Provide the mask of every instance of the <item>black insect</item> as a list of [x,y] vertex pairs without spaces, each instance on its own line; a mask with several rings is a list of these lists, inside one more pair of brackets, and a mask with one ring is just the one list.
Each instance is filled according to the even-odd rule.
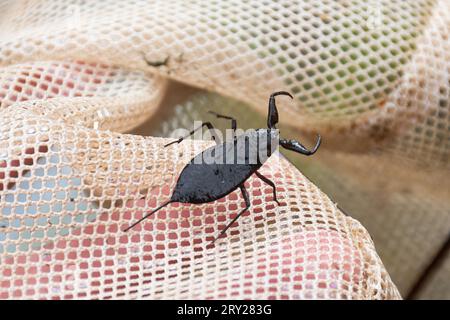
[[[182,203],[201,204],[211,202],[219,199],[239,188],[247,205],[219,234],[211,243],[212,244],[229,229],[232,224],[250,207],[249,195],[244,185],[245,181],[254,173],[264,182],[273,188],[273,197],[275,202],[280,205],[277,199],[275,184],[270,180],[257,171],[276,149],[278,143],[284,148],[308,156],[314,154],[320,146],[321,138],[318,134],[316,144],[313,150],[309,150],[296,140],[286,140],[279,137],[279,132],[276,126],[278,122],[278,114],[275,102],[275,95],[286,95],[293,98],[288,92],[280,91],[270,95],[267,125],[268,129],[259,129],[248,131],[241,135],[237,136],[233,133],[233,141],[222,143],[218,140],[211,122],[205,122],[186,136],[165,145],[165,147],[175,143],[179,143],[184,139],[205,126],[209,129],[217,145],[208,148],[194,157],[184,168],[179,177],[174,191],[170,199],[124,230],[127,231],[162,208],[171,203],[177,202]],[[209,111],[218,117],[231,120],[232,130],[235,134],[236,126],[236,119]]]

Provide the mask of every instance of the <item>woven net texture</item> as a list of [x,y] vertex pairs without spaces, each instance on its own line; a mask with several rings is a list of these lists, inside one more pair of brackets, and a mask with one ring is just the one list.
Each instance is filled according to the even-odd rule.
[[[448,236],[450,227],[448,174],[439,170],[431,170],[409,165],[403,161],[395,161],[390,157],[359,154],[353,155],[342,153],[335,150],[329,151],[323,147],[311,158],[302,157],[288,151],[280,150],[295,165],[349,215],[359,220],[368,230],[376,246],[378,252],[391,277],[402,295],[407,296],[417,280],[425,271],[427,266],[435,257]],[[215,127],[222,131],[230,127],[229,121],[220,121],[208,112],[213,105],[215,111],[224,114],[232,114],[237,120],[238,126],[244,129],[263,127],[266,125],[266,115],[259,115],[248,111],[249,106],[241,102],[215,94],[191,89],[179,84],[171,84],[168,89],[182,95],[181,99],[164,99],[164,109],[132,132],[137,134],[167,137],[177,137],[176,130],[180,128],[191,129],[194,121],[200,119],[214,123]],[[446,269],[438,266],[439,280],[426,284],[427,290],[418,292],[416,298],[429,299],[448,299],[450,295],[450,281]],[[295,129],[281,124],[281,135],[286,136],[299,136]]]
[[177,95],[166,88],[170,78],[246,102],[265,115],[268,95],[276,90],[292,91],[296,100],[280,99],[279,106],[283,121],[307,138],[319,131],[327,142],[323,148],[330,155],[346,152],[331,160],[348,167],[345,175],[352,186],[352,163],[367,170],[384,161],[407,161],[410,168],[398,185],[410,186],[409,174],[419,171],[441,177],[448,175],[449,129],[449,1],[304,1],[3,1],[0,5],[0,228],[0,298],[338,298],[381,299],[401,297],[377,255],[368,232],[355,220],[345,216],[327,196],[281,156],[274,155],[261,171],[275,181],[282,205],[278,208],[271,200],[271,189],[253,176],[247,183],[252,202],[251,210],[210,250],[206,244],[244,204],[237,191],[214,203],[199,206],[174,204],[126,234],[120,230],[168,198],[180,171],[192,156],[204,149],[207,143],[186,141],[174,148],[162,148],[167,139],[125,134],[154,115],[164,95]]

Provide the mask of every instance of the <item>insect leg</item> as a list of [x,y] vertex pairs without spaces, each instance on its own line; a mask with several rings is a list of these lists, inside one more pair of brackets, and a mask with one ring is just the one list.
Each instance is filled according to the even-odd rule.
[[221,118],[231,120],[231,122],[232,130],[235,131],[237,127],[237,123],[236,119],[232,117],[219,114],[213,111],[209,110],[208,113],[215,115],[217,118]]
[[231,137],[235,140],[236,139],[235,132],[237,128],[237,123],[236,119],[232,117],[219,114],[213,111],[209,110],[208,113],[215,115],[218,118],[226,119],[231,120],[231,128],[233,132],[233,137]]
[[144,220],[152,215],[156,212],[160,210],[162,208],[173,202],[172,200],[169,200],[158,207],[140,219],[132,224],[132,225],[125,229],[124,232],[126,232]]
[[202,125],[194,129],[187,135],[169,143],[163,146],[166,147],[175,143],[179,143],[196,132],[197,131],[201,129],[205,126],[210,130],[214,140],[217,143],[215,144],[219,144],[221,143],[218,138],[215,134],[213,124],[212,126],[211,122],[203,122]]
[[317,139],[316,144],[313,150],[309,150],[304,146],[302,144],[295,140],[291,140],[281,139],[279,141],[281,146],[286,149],[309,156],[309,155],[313,155],[317,150],[319,147],[321,143],[321,136],[317,134]]
[[211,245],[215,243],[216,240],[226,233],[226,232],[231,226],[243,213],[249,209],[251,205],[248,193],[244,185],[239,186],[246,204],[246,207],[238,213],[236,217],[224,228],[214,240],[210,243]]
[[285,91],[281,91],[271,94],[271,95],[269,99],[269,108],[268,112],[267,125],[269,129],[275,129],[279,119],[278,114],[277,108],[275,102],[275,96],[280,95],[286,95],[292,98],[293,99],[292,95],[289,93]]
[[279,205],[280,205],[279,200],[278,202],[276,191],[276,187],[273,181],[272,181],[268,178],[263,175],[257,171],[254,173],[262,180],[267,184],[273,188],[273,197],[275,202]]

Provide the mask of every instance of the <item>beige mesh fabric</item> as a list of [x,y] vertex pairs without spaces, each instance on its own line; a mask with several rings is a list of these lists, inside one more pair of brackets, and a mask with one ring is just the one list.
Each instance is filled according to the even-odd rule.
[[[402,295],[406,296],[447,238],[450,228],[450,198],[448,194],[450,187],[448,175],[445,171],[431,168],[419,167],[384,154],[352,154],[326,149],[326,140],[323,147],[312,157],[302,157],[297,154],[281,149],[285,156],[322,190],[350,215],[361,222],[371,235],[378,252],[392,279]],[[215,94],[192,90],[180,84],[171,84],[167,90],[186,93],[179,101],[165,99],[164,104],[167,108],[132,132],[138,134],[169,137],[179,128],[191,128],[194,120],[210,121],[222,131],[230,127],[229,122],[217,119],[207,112],[213,105],[216,112],[236,116],[238,126],[244,129],[264,127],[266,123],[266,114],[257,115],[248,112],[248,106],[241,102]],[[445,281],[445,270],[436,271],[444,277],[442,282],[436,281],[426,285],[427,290],[422,290],[417,294],[416,298],[447,298],[450,292],[450,281]],[[285,137],[292,137],[298,135],[297,129],[280,124],[281,134]]]
[[359,223],[343,215],[330,200],[284,159],[273,156],[261,172],[277,182],[282,206],[277,208],[271,201],[271,189],[252,177],[247,183],[253,207],[214,249],[205,249],[207,243],[242,204],[239,193],[234,193],[215,203],[203,205],[173,205],[129,233],[122,232],[125,226],[169,197],[179,171],[203,146],[198,143],[184,143],[178,148],[162,148],[163,139],[118,134],[70,124],[62,119],[41,114],[40,104],[24,104],[4,109],[1,126],[8,156],[3,166],[2,208],[5,238],[2,242],[1,266],[2,270],[1,298],[291,298],[353,298],[366,299],[398,297],[398,293],[375,252],[369,236]]
[[[340,139],[345,138],[349,147],[357,148],[363,138],[365,147],[385,143],[397,155],[406,156],[418,162],[426,160],[448,168],[448,144],[446,124],[448,117],[448,69],[449,53],[448,30],[450,6],[448,0],[388,1],[211,1],[128,1],[122,4],[115,1],[66,1],[5,1],[0,24],[1,50],[0,64],[5,66],[26,61],[80,60],[119,66],[125,69],[139,69],[153,72],[246,101],[265,113],[266,97],[275,89],[287,89],[296,95],[296,103],[281,107],[289,115],[284,121],[306,130],[319,130],[341,149]],[[159,66],[150,68],[144,60]]]
[[180,169],[203,145],[186,142],[178,148],[163,149],[161,139],[119,134],[140,124],[155,112],[169,78],[243,100],[265,114],[268,94],[281,88],[295,94],[295,102],[284,100],[279,103],[284,122],[306,133],[320,132],[328,142],[324,148],[367,153],[402,159],[448,173],[449,46],[448,37],[450,1],[304,1],[5,1],[0,4],[0,92],[2,116],[0,144],[1,272],[1,297],[92,298],[120,297],[181,298],[270,298],[395,298],[400,297],[374,250],[370,237],[353,219],[344,217],[329,199],[283,159],[266,164],[263,171],[275,179],[285,205],[277,209],[252,178],[248,183],[254,202],[249,216],[238,223],[215,250],[205,250],[205,243],[243,202],[235,194],[218,203],[201,206],[172,206],[130,233],[124,234],[120,229],[168,197]]
[[[331,160],[324,152],[321,156],[322,165],[333,169],[305,173],[320,187],[367,228],[386,267],[401,293],[406,295],[446,240],[450,231],[450,199],[449,194],[450,186],[447,172],[440,170],[428,170],[411,166],[406,163],[397,163],[388,157],[336,155]],[[419,298],[446,298],[450,292],[450,279],[424,292],[417,293]]]

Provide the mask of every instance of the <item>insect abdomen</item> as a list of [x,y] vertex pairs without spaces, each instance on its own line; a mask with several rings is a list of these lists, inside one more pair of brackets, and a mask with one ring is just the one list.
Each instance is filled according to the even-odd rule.
[[173,201],[188,203],[207,203],[221,198],[233,191],[259,168],[259,165],[214,164],[188,164],[182,172],[178,180],[172,196]]
[[223,197],[237,188],[255,172],[263,163],[259,154],[259,148],[258,141],[253,134],[245,134],[237,137],[236,141],[232,141],[222,144],[213,146],[194,157],[181,173],[171,199],[176,202],[193,203],[204,203],[214,201]]

